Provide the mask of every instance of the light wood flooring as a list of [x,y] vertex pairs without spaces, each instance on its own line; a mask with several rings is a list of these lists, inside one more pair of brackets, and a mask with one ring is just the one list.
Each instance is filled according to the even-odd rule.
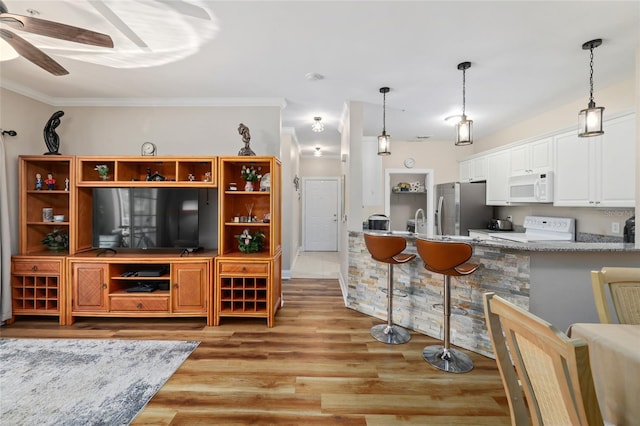
[[395,346],[378,343],[369,334],[369,328],[380,321],[344,307],[337,280],[293,279],[283,282],[285,305],[277,314],[275,327],[268,329],[264,320],[246,319],[224,319],[220,327],[206,327],[204,319],[141,320],[137,319],[97,319],[81,318],[72,326],[59,327],[54,319],[18,317],[15,323],[0,330],[3,337],[156,339],[201,340],[200,345],[152,399],[144,410],[134,421],[133,425],[243,425],[252,424],[295,425],[385,425],[407,424],[428,425],[510,425],[506,398],[494,360],[468,352],[476,365],[472,372],[460,375],[441,372],[428,365],[421,357],[422,347],[439,341],[415,332],[410,343]]

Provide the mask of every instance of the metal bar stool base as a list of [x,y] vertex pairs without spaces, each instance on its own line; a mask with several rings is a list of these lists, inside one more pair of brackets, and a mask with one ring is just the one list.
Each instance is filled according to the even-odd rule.
[[370,331],[372,337],[379,341],[383,343],[390,344],[403,344],[408,342],[411,337],[408,331],[400,327],[393,325],[389,326],[388,324],[378,324],[380,325],[373,326]]
[[469,356],[457,349],[449,348],[448,352],[448,356],[444,356],[444,347],[440,345],[436,345],[432,346],[428,346],[423,349],[423,359],[436,368],[443,371],[453,373],[467,373],[473,369],[473,363]]

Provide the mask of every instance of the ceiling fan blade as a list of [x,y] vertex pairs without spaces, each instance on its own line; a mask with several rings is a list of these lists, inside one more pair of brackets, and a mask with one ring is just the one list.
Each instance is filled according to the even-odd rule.
[[2,13],[0,16],[0,21],[14,28],[36,34],[69,41],[85,44],[113,48],[113,42],[110,36],[104,34],[81,28],[51,21],[32,17],[7,13]]
[[27,41],[8,30],[4,29],[0,29],[0,37],[12,46],[21,56],[54,75],[59,76],[69,74],[67,70],[50,57]]

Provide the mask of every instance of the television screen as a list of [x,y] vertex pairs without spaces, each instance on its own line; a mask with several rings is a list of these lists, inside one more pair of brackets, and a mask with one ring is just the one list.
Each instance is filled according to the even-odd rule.
[[93,188],[93,248],[127,248],[138,249],[165,248],[194,249],[199,247],[199,212],[198,189],[192,188]]

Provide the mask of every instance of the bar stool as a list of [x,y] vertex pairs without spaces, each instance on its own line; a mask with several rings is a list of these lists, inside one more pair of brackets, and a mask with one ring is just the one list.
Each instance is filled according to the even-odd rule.
[[423,357],[428,363],[441,370],[454,373],[465,373],[471,371],[473,367],[473,363],[469,356],[456,349],[450,348],[450,317],[451,313],[450,298],[450,284],[451,276],[462,276],[471,274],[478,269],[479,265],[466,262],[472,257],[473,249],[471,245],[463,242],[441,241],[436,241],[417,239],[416,246],[419,255],[425,263],[425,269],[440,274],[444,275],[444,320],[443,329],[444,337],[442,346],[438,345],[428,346],[423,349]]
[[416,256],[415,254],[401,253],[406,247],[406,241],[402,236],[382,235],[378,235],[365,233],[364,236],[366,246],[373,259],[380,262],[387,263],[388,267],[387,282],[388,313],[387,318],[387,323],[374,326],[371,329],[371,335],[378,341],[388,344],[402,344],[408,342],[411,337],[408,331],[400,327],[393,324],[393,268],[394,264],[402,264],[413,260]]

